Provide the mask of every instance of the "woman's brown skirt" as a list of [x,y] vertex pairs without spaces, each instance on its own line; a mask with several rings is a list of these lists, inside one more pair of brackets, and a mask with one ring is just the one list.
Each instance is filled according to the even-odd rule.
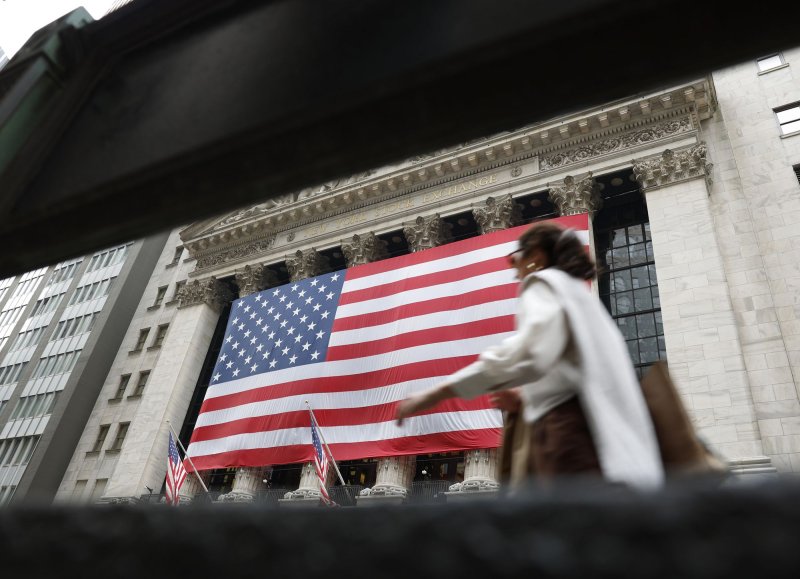
[[518,487],[531,477],[541,483],[561,476],[600,475],[601,469],[589,427],[578,399],[573,398],[550,411],[533,424],[524,423],[521,414],[507,414],[504,429],[500,470],[501,480],[513,488]]

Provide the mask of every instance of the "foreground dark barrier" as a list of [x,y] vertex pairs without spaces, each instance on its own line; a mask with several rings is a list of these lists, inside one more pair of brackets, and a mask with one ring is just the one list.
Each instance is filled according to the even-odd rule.
[[671,486],[657,494],[641,495],[624,490],[563,484],[554,492],[529,492],[515,499],[485,500],[436,506],[333,509],[314,508],[300,509],[207,505],[175,509],[162,506],[68,508],[60,507],[21,507],[0,511],[0,555],[4,576],[74,576],[83,578],[250,577],[329,578],[354,573],[374,577],[604,577],[671,578],[800,577],[800,550],[795,543],[800,525],[800,485],[784,481],[742,486],[699,484]]

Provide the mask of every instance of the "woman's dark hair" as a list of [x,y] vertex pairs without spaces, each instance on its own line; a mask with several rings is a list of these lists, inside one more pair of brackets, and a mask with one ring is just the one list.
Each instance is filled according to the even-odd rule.
[[522,234],[519,239],[519,246],[525,257],[537,248],[544,252],[548,260],[548,266],[557,268],[574,277],[585,280],[592,279],[596,274],[596,269],[583,244],[574,231],[550,222],[541,222],[535,224]]

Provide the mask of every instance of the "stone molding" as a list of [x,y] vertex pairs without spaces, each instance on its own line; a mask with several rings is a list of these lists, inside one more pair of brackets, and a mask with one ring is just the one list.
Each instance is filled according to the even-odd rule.
[[522,220],[522,213],[520,204],[514,202],[510,194],[496,199],[491,196],[487,198],[484,205],[473,208],[472,212],[482,234],[490,233],[496,231],[504,230],[519,224]]
[[672,131],[685,131],[688,116],[693,127],[698,127],[698,121],[711,116],[716,105],[712,86],[707,77],[652,94],[639,96],[518,130],[472,141],[415,158],[399,165],[386,167],[281,196],[217,220],[210,220],[190,226],[180,234],[191,257],[198,259],[197,269],[202,270],[265,252],[271,247],[262,239],[249,243],[250,239],[262,238],[269,231],[271,243],[277,233],[346,213],[362,207],[537,156],[545,160],[539,171],[582,160],[589,154],[604,154],[646,142],[657,135],[669,136]]
[[711,186],[711,170],[713,165],[707,161],[707,148],[704,142],[691,147],[675,151],[667,149],[657,156],[633,161],[633,171],[636,179],[644,191],[651,190],[661,187],[701,177],[706,179],[707,185]]
[[362,235],[354,234],[350,240],[342,242],[342,251],[347,262],[348,267],[374,262],[387,257],[387,242],[379,238],[372,232]]
[[593,143],[550,155],[540,157],[540,167],[541,171],[560,168],[573,163],[585,161],[594,157],[611,153],[640,145],[649,144],[664,138],[694,130],[691,118],[687,116],[683,118],[670,120],[653,126],[616,136]]
[[418,216],[414,222],[410,225],[404,225],[403,230],[411,252],[415,252],[439,246],[448,242],[451,236],[449,231],[453,228],[441,219],[439,213],[428,217]]
[[185,308],[203,303],[211,307],[217,311],[221,310],[224,305],[232,301],[233,295],[227,286],[212,276],[208,278],[194,280],[186,283],[181,289],[178,296],[179,303],[178,308]]
[[277,285],[278,281],[277,274],[262,264],[255,265],[247,265],[241,270],[237,270],[235,274],[236,280],[239,287],[239,293],[240,297],[252,294]]
[[298,281],[307,278],[313,277],[327,271],[329,267],[329,260],[313,248],[304,252],[300,249],[292,256],[286,258],[286,263],[290,276],[290,281]]
[[590,173],[588,176],[578,179],[570,175],[566,176],[562,183],[551,186],[549,190],[549,198],[557,207],[561,216],[573,215],[587,213],[593,216],[595,212],[602,207],[602,199],[596,182]]
[[276,237],[274,233],[268,236],[268,237],[224,250],[210,253],[198,254],[197,257],[196,269],[199,270],[207,269],[219,265],[237,261],[244,260],[254,255],[259,255],[268,251],[274,243]]

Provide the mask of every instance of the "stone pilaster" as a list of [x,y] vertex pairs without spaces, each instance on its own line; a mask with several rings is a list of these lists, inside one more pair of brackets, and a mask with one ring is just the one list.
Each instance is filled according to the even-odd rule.
[[[311,461],[303,465],[302,469],[300,482],[297,490],[287,492],[279,503],[286,506],[290,506],[294,504],[301,504],[318,503],[321,498],[319,479],[317,476],[315,466]],[[326,481],[326,486],[332,485],[336,478],[336,473],[332,464],[330,464]]]
[[481,496],[498,491],[499,485],[497,481],[498,448],[470,450],[465,452],[465,460],[464,481],[450,486],[446,495],[448,502],[464,496]]
[[561,183],[551,185],[549,191],[549,198],[557,207],[561,216],[566,216],[587,213],[592,217],[602,207],[602,200],[595,180],[589,175],[578,180],[569,174]]
[[372,504],[401,503],[407,498],[409,489],[414,477],[416,465],[416,456],[400,456],[386,457],[379,460],[376,475],[376,483],[372,488],[362,490],[357,500],[359,506]]
[[519,204],[515,203],[510,194],[497,199],[490,197],[487,198],[484,205],[473,208],[473,214],[482,234],[503,230],[517,225],[521,222],[522,218],[521,208]]
[[231,491],[217,498],[219,502],[250,503],[254,501],[263,483],[265,467],[239,467],[236,472]]
[[346,259],[348,267],[369,263],[383,259],[387,256],[387,242],[377,237],[373,232],[364,235],[354,234],[350,240],[342,242],[342,250]]
[[184,285],[178,296],[179,302],[178,308],[181,309],[201,304],[205,304],[209,306],[218,313],[223,306],[232,300],[233,295],[227,286],[212,276],[212,277],[201,279],[196,279]]
[[410,225],[403,226],[403,231],[408,243],[411,252],[415,252],[439,246],[449,241],[451,226],[443,221],[437,213],[435,215],[427,217],[420,216]]
[[[193,502],[196,497],[201,495],[205,492],[195,473],[189,472],[179,491],[179,506],[187,505]],[[206,486],[210,478],[210,471],[202,471],[198,473],[203,482]]]
[[299,249],[294,256],[286,258],[286,263],[290,276],[291,281],[297,281],[318,275],[328,270],[329,266],[328,259],[313,249],[304,252]]
[[644,190],[651,190],[700,177],[705,177],[707,185],[711,186],[711,170],[713,165],[707,161],[707,148],[703,142],[686,149],[675,151],[667,149],[658,157],[642,160],[634,160],[633,165],[634,175]]

